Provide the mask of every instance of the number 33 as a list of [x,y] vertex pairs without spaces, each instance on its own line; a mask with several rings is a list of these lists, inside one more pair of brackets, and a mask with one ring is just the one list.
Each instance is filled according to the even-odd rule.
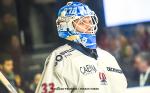
[[[55,90],[54,87],[55,86],[54,83],[48,83],[50,84],[44,83],[42,85],[42,93],[54,93]],[[48,88],[50,88],[50,91],[48,91]]]

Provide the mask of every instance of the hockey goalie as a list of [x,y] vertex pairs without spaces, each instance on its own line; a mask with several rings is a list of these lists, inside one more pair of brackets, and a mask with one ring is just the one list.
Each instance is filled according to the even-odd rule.
[[65,39],[69,42],[68,43],[64,45],[59,47],[51,52],[49,56],[48,56],[46,60],[44,69],[42,74],[42,78],[37,87],[36,92],[37,93],[122,93],[126,90],[127,84],[126,79],[124,75],[115,58],[109,53],[102,49],[97,46],[96,41],[96,36],[98,19],[94,11],[93,11],[85,4],[78,2],[69,2],[59,10],[58,17],[56,21],[58,34],[61,38]]

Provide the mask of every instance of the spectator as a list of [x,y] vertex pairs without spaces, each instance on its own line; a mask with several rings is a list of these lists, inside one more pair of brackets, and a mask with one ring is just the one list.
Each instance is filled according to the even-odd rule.
[[135,59],[135,63],[134,64],[135,68],[139,71],[140,75],[139,76],[139,86],[145,86],[150,85],[150,53],[148,52],[141,52],[143,53],[138,53],[140,54],[136,55]]
[[103,49],[108,50],[109,42],[107,34],[103,32],[101,32],[98,37],[97,40],[97,42],[98,46],[102,48]]
[[110,43],[109,41],[110,47],[109,45],[109,50],[114,57],[115,55],[115,57],[118,61],[119,63],[120,61],[120,53],[119,55],[120,51],[120,48],[121,50],[119,40],[116,38],[112,38],[110,41],[109,39]]
[[37,86],[39,81],[40,81],[41,75],[41,73],[37,73],[35,76],[33,81],[30,85],[30,90],[33,92],[31,93],[35,92]]
[[147,44],[148,42],[148,51],[150,51],[150,25],[148,25],[147,28],[148,40]]
[[135,81],[135,77],[136,73],[135,74],[135,69],[133,69],[133,60],[134,52],[132,46],[128,45],[127,45],[124,50],[123,54],[121,55],[121,59],[120,63],[121,61],[120,65],[127,79],[128,85],[128,87],[134,86]]
[[124,35],[120,35],[119,37],[121,48],[124,49],[128,44],[128,40]]
[[[15,84],[14,78],[13,65],[13,61],[11,57],[10,56],[10,55],[5,54],[1,56],[0,59],[0,63],[2,68],[2,72],[8,80],[14,87]],[[7,89],[1,84],[3,83],[0,83],[0,93],[9,93]]]
[[[148,45],[148,51],[150,51],[150,44],[149,42]],[[149,41],[150,42],[150,38]]]
[[0,32],[0,38],[1,36],[0,42],[1,46],[0,49],[1,47],[0,52],[4,51],[4,52],[8,51],[6,52],[10,51],[11,48],[12,50],[11,41],[12,43],[12,39],[14,36],[17,37],[16,34],[16,29],[15,24],[16,24],[14,20],[15,20],[13,16],[9,13],[5,14],[4,14],[2,18],[3,19],[2,22],[2,28]]
[[2,15],[7,12],[12,13],[10,14],[16,15],[16,6],[14,2],[14,0],[1,0],[0,6],[1,4],[0,9],[0,14]]
[[0,49],[0,53],[4,53],[6,52],[10,54],[11,54],[12,57],[15,63],[14,64],[16,68],[17,66],[17,71],[15,67],[14,71],[19,73],[19,69],[18,71],[19,65],[20,59],[19,59],[21,54],[20,43],[18,36],[17,24],[16,19],[12,14],[8,13],[7,13],[3,15],[2,20],[2,28],[0,32],[0,38],[1,36],[0,43],[0,47],[1,45]]
[[129,44],[128,45],[128,40],[125,36],[121,34],[118,38],[119,42],[120,50],[120,54],[119,52],[120,56],[120,60],[119,58],[120,62],[121,62],[125,55],[124,56],[126,48]]
[[18,92],[19,93],[25,93],[23,89],[22,88],[22,79],[20,75],[15,75],[15,78],[16,88]]
[[148,32],[146,30],[145,26],[143,24],[139,24],[137,25],[135,31],[136,29],[136,41],[140,47],[141,50],[146,50],[148,47]]

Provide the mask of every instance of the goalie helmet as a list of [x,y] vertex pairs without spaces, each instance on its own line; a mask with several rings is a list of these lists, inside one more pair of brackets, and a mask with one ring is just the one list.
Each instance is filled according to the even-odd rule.
[[[91,49],[95,49],[96,47],[96,36],[95,34],[97,30],[97,26],[98,20],[96,15],[94,11],[93,11],[86,5],[82,3],[78,2],[68,2],[67,5],[66,5],[60,9],[58,13],[58,17],[56,21],[59,38],[60,37],[71,41],[82,44],[83,46]],[[82,32],[76,30],[77,27],[73,25],[73,22],[75,22],[75,20],[80,20],[78,21],[83,23],[83,24],[88,26],[89,28],[90,26],[90,32],[86,33],[85,31],[84,33],[84,30],[86,28],[78,27],[81,28]],[[87,24],[82,20],[86,17],[90,17],[91,24]],[[76,25],[78,25],[79,26],[77,22]]]

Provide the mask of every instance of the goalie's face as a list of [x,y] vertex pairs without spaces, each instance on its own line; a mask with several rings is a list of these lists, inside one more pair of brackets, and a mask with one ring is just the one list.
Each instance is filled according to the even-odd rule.
[[77,19],[73,21],[73,25],[76,31],[89,34],[95,34],[97,30],[97,23],[95,18],[90,16],[86,16],[88,17],[83,17],[79,19]]

